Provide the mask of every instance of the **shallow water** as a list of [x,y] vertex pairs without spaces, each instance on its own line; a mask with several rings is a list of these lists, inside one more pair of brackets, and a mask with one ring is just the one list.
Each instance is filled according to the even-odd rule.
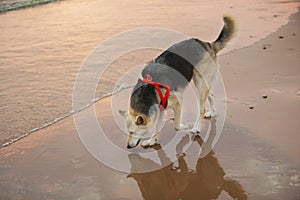
[[[244,1],[234,0],[230,2],[224,0],[218,1],[209,1],[204,4],[198,1],[191,1],[187,2],[168,0],[163,2],[156,0],[143,2],[139,1],[114,1],[104,0],[98,1],[94,0],[86,1],[73,0],[71,1],[62,1],[37,7],[14,11],[0,15],[0,27],[1,31],[0,44],[0,94],[1,98],[0,105],[1,110],[0,115],[0,143],[3,144],[19,137],[46,124],[50,124],[70,113],[72,109],[72,97],[74,81],[81,64],[90,51],[101,42],[115,34],[134,28],[152,26],[173,29],[189,36],[211,41],[215,39],[222,26],[222,14],[229,13],[237,19],[239,26],[239,31],[237,36],[223,53],[252,44],[275,30],[282,25],[286,23],[290,14],[297,11],[298,2],[282,1]],[[113,73],[107,71],[100,86],[95,93],[95,97],[101,97],[106,94],[112,92],[115,83],[125,70],[145,62],[156,56],[161,50],[148,50],[135,51],[125,55],[112,64],[110,69]]]

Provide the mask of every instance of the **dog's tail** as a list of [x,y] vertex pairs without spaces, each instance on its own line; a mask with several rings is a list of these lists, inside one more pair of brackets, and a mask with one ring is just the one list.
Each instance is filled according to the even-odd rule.
[[236,31],[236,25],[233,18],[230,16],[225,16],[223,17],[224,25],[221,32],[218,37],[212,44],[212,46],[214,50],[216,53],[223,49],[226,45],[226,44],[234,35]]

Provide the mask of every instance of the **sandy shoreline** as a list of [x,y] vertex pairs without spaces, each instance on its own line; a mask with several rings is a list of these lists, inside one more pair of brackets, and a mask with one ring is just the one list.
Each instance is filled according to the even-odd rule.
[[[264,138],[267,142],[272,144],[287,154],[293,157],[294,161],[300,164],[299,158],[300,152],[298,148],[300,137],[297,131],[300,127],[298,121],[300,117],[299,95],[300,87],[299,89],[300,72],[299,68],[300,56],[299,51],[300,30],[299,25],[300,16],[299,13],[292,16],[288,25],[284,26],[277,31],[266,38],[251,46],[221,57],[220,62],[226,65],[220,69],[223,76],[229,98],[228,108],[229,120],[234,123],[249,130],[260,137]],[[248,109],[253,105],[253,109]]]
[[[198,159],[193,148],[187,152],[185,157],[175,164],[181,171],[175,174],[170,165],[153,173],[137,174],[131,174],[119,172],[109,168],[97,161],[85,150],[78,137],[72,117],[67,118],[51,126],[37,132],[7,147],[0,149],[0,199],[127,199],[156,198],[155,194],[161,192],[166,199],[173,195],[187,199],[202,197],[208,199],[219,197],[219,199],[230,199],[234,197],[242,199],[300,199],[300,192],[300,163],[298,159],[300,155],[299,146],[300,137],[298,133],[299,128],[300,109],[299,82],[300,78],[299,67],[300,52],[299,45],[300,32],[299,28],[300,16],[299,12],[290,18],[290,22],[271,35],[249,47],[232,52],[220,57],[221,72],[225,83],[228,100],[227,105],[228,111],[222,135],[213,153],[202,159]],[[97,116],[107,127],[113,139],[121,146],[125,143],[125,137],[112,121],[110,106],[111,98],[107,98],[96,103]],[[198,166],[197,173],[187,173],[181,163],[188,162],[188,168],[193,168],[193,163]],[[156,182],[169,183],[174,186],[169,188],[163,184],[158,187],[151,187],[147,185]],[[165,135],[173,134],[172,123],[167,122]],[[142,158],[129,158],[134,168],[135,159],[139,162],[151,162]],[[161,143],[167,142],[167,136],[162,136]],[[183,136],[190,133],[186,132],[179,132]],[[198,188],[193,188],[190,183],[195,184]],[[195,145],[200,142],[196,137]],[[102,152],[108,154],[113,152]],[[173,192],[175,189],[179,194]]]
[[[222,13],[229,13],[238,19],[239,33],[220,54],[224,53],[250,45],[278,29],[282,25],[288,23],[288,16],[296,12],[298,3],[293,1],[284,2],[279,0],[269,0],[262,2],[258,0],[252,1],[245,7],[242,1],[232,0],[229,5],[225,0],[221,0],[216,11],[214,2],[203,5],[197,1],[191,1],[184,3],[180,1],[167,0],[166,2],[157,1],[142,3],[131,1],[121,3],[117,1],[102,1],[92,0],[87,3],[79,0],[71,1],[60,1],[46,5],[6,13],[1,15],[1,27],[3,31],[1,39],[0,62],[2,67],[1,74],[1,89],[0,94],[4,97],[0,105],[3,109],[0,115],[3,120],[0,126],[0,144],[4,145],[42,128],[46,125],[54,123],[59,119],[72,113],[72,94],[74,82],[79,66],[92,49],[100,43],[116,34],[139,27],[149,26],[170,28],[191,37],[198,37],[206,41],[213,41],[222,27]],[[116,82],[125,70],[141,64],[157,55],[160,50],[150,51],[143,50],[139,53],[133,52],[117,60],[123,66],[120,70],[117,64],[111,66],[113,70],[104,77],[105,84],[97,89],[95,96],[100,98],[104,95],[111,93]],[[160,12],[162,7],[169,12]],[[118,49],[118,43],[114,48]],[[126,10],[122,8],[126,5]],[[147,14],[151,12],[151,17]],[[14,81],[11,77],[16,77]],[[211,8],[214,12],[210,12]]]

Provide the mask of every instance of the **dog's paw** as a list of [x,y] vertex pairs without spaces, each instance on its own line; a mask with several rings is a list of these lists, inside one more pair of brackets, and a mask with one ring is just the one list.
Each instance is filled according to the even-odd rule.
[[149,147],[154,145],[155,143],[156,145],[157,140],[155,139],[151,139],[143,141],[141,145],[144,147]]
[[177,126],[174,127],[176,131],[185,130],[186,130],[190,127],[188,125],[184,124],[180,124],[178,128]]
[[204,114],[204,118],[210,118],[215,116],[215,113],[214,113],[210,111],[209,111]]
[[192,135],[193,134],[197,134],[200,133],[200,129],[194,128],[192,129],[191,130]]

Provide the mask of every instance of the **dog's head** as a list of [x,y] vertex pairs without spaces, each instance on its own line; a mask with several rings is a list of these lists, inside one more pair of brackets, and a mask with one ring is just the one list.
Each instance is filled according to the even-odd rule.
[[139,79],[132,92],[130,99],[130,104],[128,112],[120,112],[121,115],[125,117],[125,126],[129,134],[127,148],[131,148],[136,147],[142,138],[146,133],[152,133],[157,122],[157,117],[159,113],[159,109],[158,100],[156,94],[155,88],[154,86],[144,82]]
[[147,134],[145,133],[151,133],[154,131],[155,125],[157,122],[157,116],[159,111],[160,113],[158,106],[153,106],[150,110],[148,115],[147,115],[134,111],[131,107],[128,112],[123,111],[119,111],[119,112],[125,119],[125,127],[129,135],[128,138],[127,144],[127,148],[133,148],[137,146],[142,138]]

